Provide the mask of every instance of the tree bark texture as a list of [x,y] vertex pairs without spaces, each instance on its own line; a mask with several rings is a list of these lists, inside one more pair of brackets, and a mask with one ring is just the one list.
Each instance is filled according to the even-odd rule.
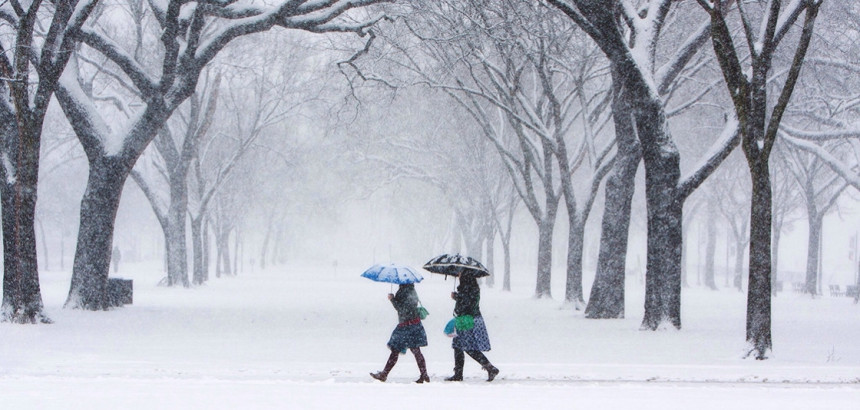
[[753,182],[750,228],[749,285],[747,301],[747,322],[746,333],[747,341],[755,354],[756,359],[765,359],[768,351],[772,350],[771,319],[771,262],[772,196],[767,158],[759,161],[750,163]]
[[78,308],[90,310],[103,310],[108,308],[107,285],[115,220],[123,187],[131,167],[124,163],[117,157],[101,157],[95,163],[91,163],[86,190],[81,201],[80,224],[70,289],[65,306],[69,308]]
[[582,280],[585,221],[575,216],[569,221],[568,240],[567,265],[567,276],[564,303],[572,305],[577,310],[582,310],[585,306],[583,291]]
[[25,129],[21,131],[10,126],[3,133],[2,150],[6,159],[14,164],[10,169],[2,169],[3,181],[0,185],[2,200],[2,220],[4,259],[3,297],[0,309],[0,320],[15,323],[51,323],[44,314],[38,272],[35,225],[35,209],[37,197],[39,138],[42,129]]
[[535,298],[552,298],[551,285],[552,255],[552,240],[555,222],[555,218],[557,207],[557,201],[555,206],[548,206],[547,213],[539,224],[539,236],[536,285]]
[[[625,313],[625,290],[624,290],[631,208],[635,187],[635,177],[641,158],[641,149],[636,137],[634,125],[629,106],[620,98],[614,98],[612,107],[618,153],[612,171],[607,180],[605,191],[605,202],[596,275],[584,317],[598,319],[623,318]],[[619,87],[618,82],[614,82],[614,87]]]
[[818,285],[821,237],[823,222],[823,214],[816,211],[813,204],[807,204],[808,223],[809,227],[808,234],[806,271],[806,276],[804,288],[804,292],[814,296],[818,294]]
[[643,98],[647,90],[638,90],[639,98],[632,99],[637,132],[641,144],[645,170],[648,237],[647,244],[645,311],[641,328],[655,331],[665,323],[669,323],[676,328],[681,329],[680,305],[681,289],[681,256],[682,238],[683,200],[676,193],[680,176],[680,158],[679,153],[668,132],[666,119],[661,100],[657,98]]

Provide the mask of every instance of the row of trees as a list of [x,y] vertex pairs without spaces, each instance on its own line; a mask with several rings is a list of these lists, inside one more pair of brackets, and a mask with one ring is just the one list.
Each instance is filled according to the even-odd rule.
[[[550,297],[552,238],[560,205],[564,203],[568,232],[566,304],[585,309],[586,318],[623,317],[625,263],[635,174],[640,163],[644,165],[648,231],[645,314],[641,328],[681,327],[684,207],[688,201],[739,145],[746,161],[749,181],[731,192],[748,191],[746,220],[732,225],[740,260],[749,246],[747,338],[752,356],[763,360],[771,348],[770,319],[774,256],[772,248],[792,203],[791,198],[773,198],[771,154],[777,146],[783,168],[776,181],[783,183],[785,174],[804,187],[812,243],[819,243],[820,220],[856,175],[856,162],[842,154],[838,161],[827,147],[808,140],[838,139],[844,146],[855,133],[850,122],[856,119],[855,93],[836,100],[818,95],[832,107],[810,104],[789,105],[796,88],[802,93],[820,93],[831,86],[830,74],[856,69],[847,50],[857,32],[842,28],[840,39],[827,41],[810,52],[821,1],[808,0],[755,2],[713,1],[562,1],[473,1],[401,2],[388,13],[398,18],[375,33],[386,44],[368,51],[374,57],[351,63],[356,77],[394,90],[418,84],[446,95],[470,120],[477,135],[490,142],[509,178],[503,181],[532,217],[539,233],[535,297]],[[603,219],[596,275],[586,307],[582,292],[583,229],[602,181],[606,180]],[[479,194],[469,205],[476,215],[502,215],[512,210],[505,198],[493,200]],[[479,240],[465,243],[472,254],[493,248],[496,225],[472,219],[475,224],[487,227]],[[807,291],[815,291],[817,245],[810,245]],[[834,19],[857,14],[857,6],[841,4],[832,10]],[[841,176],[814,176],[825,162]],[[414,176],[432,182],[451,175],[425,172]],[[710,268],[708,283],[713,286],[713,240],[709,240]],[[836,130],[812,132],[805,116],[818,120],[818,128]],[[781,185],[776,195],[788,196],[796,188]],[[800,69],[819,61],[830,70]],[[682,161],[681,143],[694,146],[682,154],[695,159]],[[800,159],[798,148],[817,153]],[[483,178],[474,182],[493,187],[495,183]],[[842,90],[857,90],[853,84],[844,84]],[[716,199],[728,198],[707,188]],[[790,144],[776,142],[781,133]],[[701,127],[694,130],[677,128],[684,125]]]
[[[413,178],[430,184],[451,207],[454,236],[436,235],[493,264],[495,244],[500,242],[504,255],[502,288],[510,289],[510,248],[515,216],[524,211],[537,231],[536,298],[551,297],[553,237],[561,215],[567,228],[565,304],[592,318],[624,317],[624,279],[637,171],[644,166],[647,231],[646,300],[642,329],[680,328],[685,229],[695,217],[723,212],[737,244],[736,282],[739,286],[745,247],[749,246],[748,338],[753,356],[763,359],[771,347],[769,312],[780,231],[800,202],[805,206],[811,226],[807,292],[816,292],[821,219],[848,187],[858,188],[856,106],[856,62],[857,5],[840,3],[823,9],[825,28],[813,31],[823,1],[805,0],[756,2],[651,0],[547,1],[517,0],[400,1],[374,12],[367,7],[382,0],[283,1],[270,8],[221,3],[146,2],[132,0],[119,6],[90,2],[59,6],[35,3],[26,10],[14,1],[2,6],[5,35],[3,68],[3,140],[4,320],[19,322],[43,321],[36,260],[35,200],[39,173],[41,133],[54,96],[88,160],[89,176],[80,211],[80,224],[68,308],[106,309],[106,287],[115,220],[123,187],[129,175],[144,193],[164,233],[168,286],[205,283],[214,258],[217,275],[235,270],[247,198],[260,197],[266,220],[259,257],[261,267],[281,252],[289,215],[277,190],[261,186],[284,184],[276,178],[257,177],[261,187],[227,183],[231,174],[275,175],[285,168],[310,174],[316,170],[264,142],[285,133],[285,118],[304,113],[317,97],[304,85],[311,77],[296,66],[315,67],[327,60],[279,42],[280,36],[251,36],[277,26],[305,31],[293,42],[307,44],[318,32],[352,32],[367,38],[338,65],[363,116],[374,119],[364,128],[351,124],[331,150],[344,153],[340,167],[351,166],[353,182],[370,190],[389,182]],[[596,275],[586,303],[583,279],[587,222],[597,204],[603,207]],[[390,90],[413,107],[368,114],[361,102],[367,96],[382,106]],[[707,225],[705,284],[714,288],[715,225]],[[747,167],[722,166],[740,145]],[[432,119],[417,130],[401,129],[415,117]],[[355,146],[382,137],[383,151]],[[297,130],[322,147],[319,131]],[[189,278],[186,236],[191,236],[192,272]],[[378,167],[357,175],[362,163]],[[211,234],[217,254],[208,255]]]
[[[152,2],[133,0],[118,7],[91,0],[50,3],[34,1],[24,5],[16,0],[0,4],[3,35],[0,68],[3,74],[2,135],[3,174],[2,205],[4,252],[4,284],[2,320],[22,323],[45,322],[39,286],[34,223],[42,132],[50,101],[55,97],[87,156],[90,174],[81,204],[78,237],[67,308],[103,309],[109,306],[106,291],[115,217],[124,183],[150,142],[159,137],[159,151],[168,169],[164,170],[171,183],[171,203],[163,217],[171,264],[170,282],[186,284],[179,254],[184,253],[184,225],[187,202],[181,178],[188,174],[192,159],[202,161],[199,142],[209,126],[214,100],[201,91],[202,97],[193,99],[181,138],[166,123],[197,90],[207,65],[237,38],[279,27],[313,33],[356,33],[362,35],[383,16],[356,12],[381,0],[304,1],[286,0],[265,6],[219,2],[188,3],[180,1]],[[262,116],[239,137],[242,142],[235,152],[242,152],[269,115],[277,115],[278,109],[267,112],[263,107]],[[196,218],[205,213],[207,191],[217,185],[218,178],[208,186],[198,181],[199,200]],[[218,74],[214,74],[209,93],[217,92]],[[112,108],[104,108],[103,100],[111,103]],[[182,147],[170,145],[181,139]]]

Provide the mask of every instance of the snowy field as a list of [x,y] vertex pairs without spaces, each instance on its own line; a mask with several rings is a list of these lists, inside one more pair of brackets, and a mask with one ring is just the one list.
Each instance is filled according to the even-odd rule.
[[[155,286],[162,272],[157,266],[122,266],[118,276],[134,279],[134,304],[108,313],[62,310],[70,273],[43,272],[42,289],[47,311],[55,324],[31,326],[0,324],[0,409],[257,408],[310,409],[420,408],[569,409],[860,409],[860,307],[847,298],[825,296],[814,300],[787,292],[774,299],[774,352],[770,361],[743,360],[745,294],[730,290],[712,292],[696,288],[683,290],[683,331],[639,332],[644,290],[635,278],[627,283],[627,319],[606,321],[585,320],[580,312],[560,309],[559,300],[532,300],[533,272],[521,271],[511,293],[483,288],[482,307],[494,349],[487,355],[502,372],[494,383],[485,383],[486,374],[468,357],[462,384],[442,381],[451,374],[453,359],[450,341],[441,331],[451,314],[453,281],[428,273],[416,289],[431,314],[425,322],[430,344],[424,351],[432,383],[416,386],[417,370],[412,354],[403,355],[385,384],[371,379],[367,373],[381,369],[388,354],[385,344],[397,317],[386,297],[391,286],[358,277],[366,266],[348,268],[285,266],[218,279],[195,289],[172,289]],[[557,270],[554,296],[563,295],[563,273]]]

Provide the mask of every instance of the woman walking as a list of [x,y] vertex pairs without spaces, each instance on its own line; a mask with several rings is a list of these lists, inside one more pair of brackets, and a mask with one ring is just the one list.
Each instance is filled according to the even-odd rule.
[[399,355],[409,349],[415,357],[420,372],[420,376],[416,383],[430,382],[426,369],[426,363],[420,348],[428,345],[426,335],[418,310],[419,300],[413,284],[400,284],[396,294],[387,294],[398,315],[399,323],[393,331],[387,345],[391,351],[389,358],[383,370],[369,375],[375,379],[385,382],[389,373],[396,363]]
[[464,352],[481,365],[483,369],[487,371],[488,377],[487,381],[493,381],[498,374],[500,370],[493,366],[482,352],[491,350],[490,342],[484,321],[479,308],[480,290],[476,277],[461,275],[459,284],[456,292],[452,292],[451,296],[455,300],[454,315],[461,325],[457,329],[452,344],[455,362],[454,369],[454,375],[444,380],[451,381],[463,381]]

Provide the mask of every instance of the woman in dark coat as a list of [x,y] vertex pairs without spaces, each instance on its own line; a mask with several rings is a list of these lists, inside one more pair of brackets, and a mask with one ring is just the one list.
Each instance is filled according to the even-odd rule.
[[401,284],[396,294],[387,295],[398,314],[399,323],[393,331],[387,345],[391,351],[389,358],[383,370],[375,373],[369,374],[374,378],[384,382],[397,361],[399,354],[404,353],[409,348],[415,357],[420,372],[420,376],[416,383],[430,382],[426,369],[425,360],[420,348],[428,345],[425,331],[420,318],[418,309],[419,299],[413,284]]
[[454,375],[445,379],[449,381],[463,381],[464,352],[480,364],[488,373],[488,381],[493,381],[500,370],[493,366],[482,352],[491,350],[490,342],[484,321],[479,308],[480,290],[476,277],[462,275],[456,292],[452,292],[452,297],[455,301],[454,317],[467,316],[472,316],[474,325],[471,329],[465,330],[458,329],[452,343],[455,355]]

